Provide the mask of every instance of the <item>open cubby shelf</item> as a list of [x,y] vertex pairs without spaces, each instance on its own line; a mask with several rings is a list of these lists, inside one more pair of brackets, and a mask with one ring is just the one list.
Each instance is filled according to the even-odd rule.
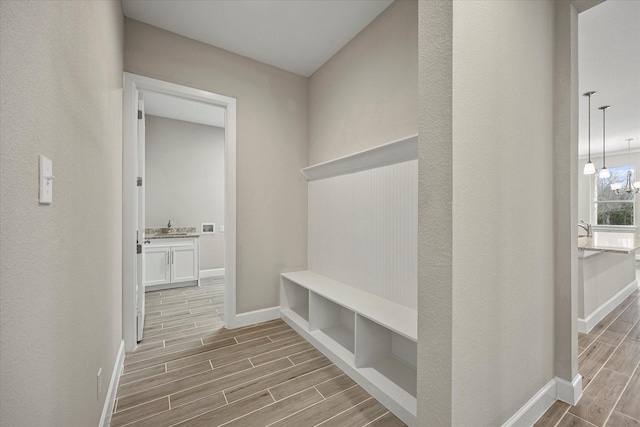
[[404,422],[411,426],[416,425],[416,405],[417,311],[309,271],[281,274],[281,315],[284,320]]

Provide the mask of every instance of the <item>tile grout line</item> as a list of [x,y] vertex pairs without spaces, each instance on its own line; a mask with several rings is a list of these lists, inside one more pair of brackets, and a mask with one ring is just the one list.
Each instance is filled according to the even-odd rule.
[[[583,388],[583,392],[591,385],[593,381],[602,370],[609,361],[613,355],[618,349],[622,343],[630,333],[631,331],[630,329],[623,337],[618,344],[607,358],[600,367],[589,382],[586,387]],[[599,337],[606,329],[605,330],[604,330],[597,336]],[[611,344],[609,344],[601,342],[602,344],[609,345]],[[594,341],[594,342],[597,341],[597,337]],[[617,316],[616,319],[617,321]],[[613,371],[616,372],[618,371]]]
[[[640,366],[640,363],[638,363],[630,376],[622,390],[622,391],[616,400],[613,406],[611,411],[608,415],[603,424],[603,426],[607,426],[606,425],[609,420],[611,416],[628,387],[628,386],[636,372],[638,371],[638,367]],[[622,412],[620,412],[624,415],[627,415]]]
[[[240,416],[225,422],[225,423],[218,425],[221,427],[249,415],[280,402],[275,400],[268,389],[265,389],[269,394],[274,401],[266,405],[249,412]],[[241,401],[247,398],[257,394],[261,393],[265,390],[261,390],[243,398],[233,402],[234,403]],[[303,392],[311,388],[308,388],[293,394],[287,398],[294,396]],[[278,420],[274,422],[281,421]],[[302,410],[307,409],[303,408]],[[295,413],[300,412],[296,411]],[[272,423],[268,425],[272,425]]]
[[[378,420],[391,413],[392,412],[388,411],[378,417],[372,420],[366,424],[361,427],[364,427],[369,426]],[[386,410],[386,407],[385,408]]]
[[[271,423],[266,426],[267,427],[271,426],[281,421],[291,417],[297,414],[298,413],[313,407],[325,401],[327,399],[325,399],[308,406],[290,414],[282,418]],[[357,386],[358,385],[354,385],[350,387],[336,394],[336,395],[344,393],[349,390]],[[299,393],[294,393],[296,394],[290,395],[293,396]],[[307,389],[303,390],[304,391]]]
[[[328,425],[326,423],[333,419],[350,410],[372,399],[373,399],[373,397],[369,395],[369,398],[366,399],[342,411],[325,420],[320,423],[316,424],[316,426],[322,425],[323,424]],[[386,406],[385,409],[387,409]]]

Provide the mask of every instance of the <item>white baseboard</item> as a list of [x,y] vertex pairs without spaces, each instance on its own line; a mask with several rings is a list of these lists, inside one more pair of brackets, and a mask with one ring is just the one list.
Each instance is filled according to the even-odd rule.
[[511,427],[530,426],[534,424],[547,410],[558,399],[566,402],[575,405],[582,395],[582,377],[578,374],[571,383],[556,376],[546,384],[521,408],[508,420],[501,427]]
[[229,316],[226,327],[230,329],[250,325],[280,318],[280,306],[277,306],[244,313],[240,313],[233,316]]
[[592,328],[596,325],[632,293],[638,288],[637,280],[634,280],[609,300],[584,319],[578,318],[578,331],[582,333],[589,333]]
[[216,268],[218,269],[214,269],[200,270],[199,275],[200,279],[204,278],[213,277],[224,277],[225,275],[225,268]]
[[112,373],[103,408],[99,424],[100,427],[108,427],[110,423],[113,410],[120,377],[122,372],[125,355],[124,339],[120,345]]

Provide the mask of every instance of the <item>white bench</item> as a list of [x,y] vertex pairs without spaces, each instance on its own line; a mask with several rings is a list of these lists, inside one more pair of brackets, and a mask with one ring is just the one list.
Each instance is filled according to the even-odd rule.
[[300,271],[281,274],[281,317],[312,344],[409,426],[416,424],[417,311],[410,308],[309,271]]

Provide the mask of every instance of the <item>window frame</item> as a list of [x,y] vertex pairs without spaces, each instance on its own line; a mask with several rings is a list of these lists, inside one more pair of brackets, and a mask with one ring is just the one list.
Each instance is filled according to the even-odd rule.
[[[636,205],[637,195],[633,193],[633,198],[630,200],[618,200],[598,201],[597,187],[598,173],[597,171],[593,179],[590,180],[590,192],[591,196],[590,217],[590,221],[594,230],[611,231],[636,231],[638,227],[636,221],[637,209]],[[597,213],[599,204],[616,203],[630,203],[632,206],[632,217],[633,223],[630,225],[621,225],[597,224],[598,218]],[[635,165],[622,165],[620,166],[613,166],[608,169],[618,169],[620,168],[626,170],[633,169],[634,176],[636,176],[636,169]]]

